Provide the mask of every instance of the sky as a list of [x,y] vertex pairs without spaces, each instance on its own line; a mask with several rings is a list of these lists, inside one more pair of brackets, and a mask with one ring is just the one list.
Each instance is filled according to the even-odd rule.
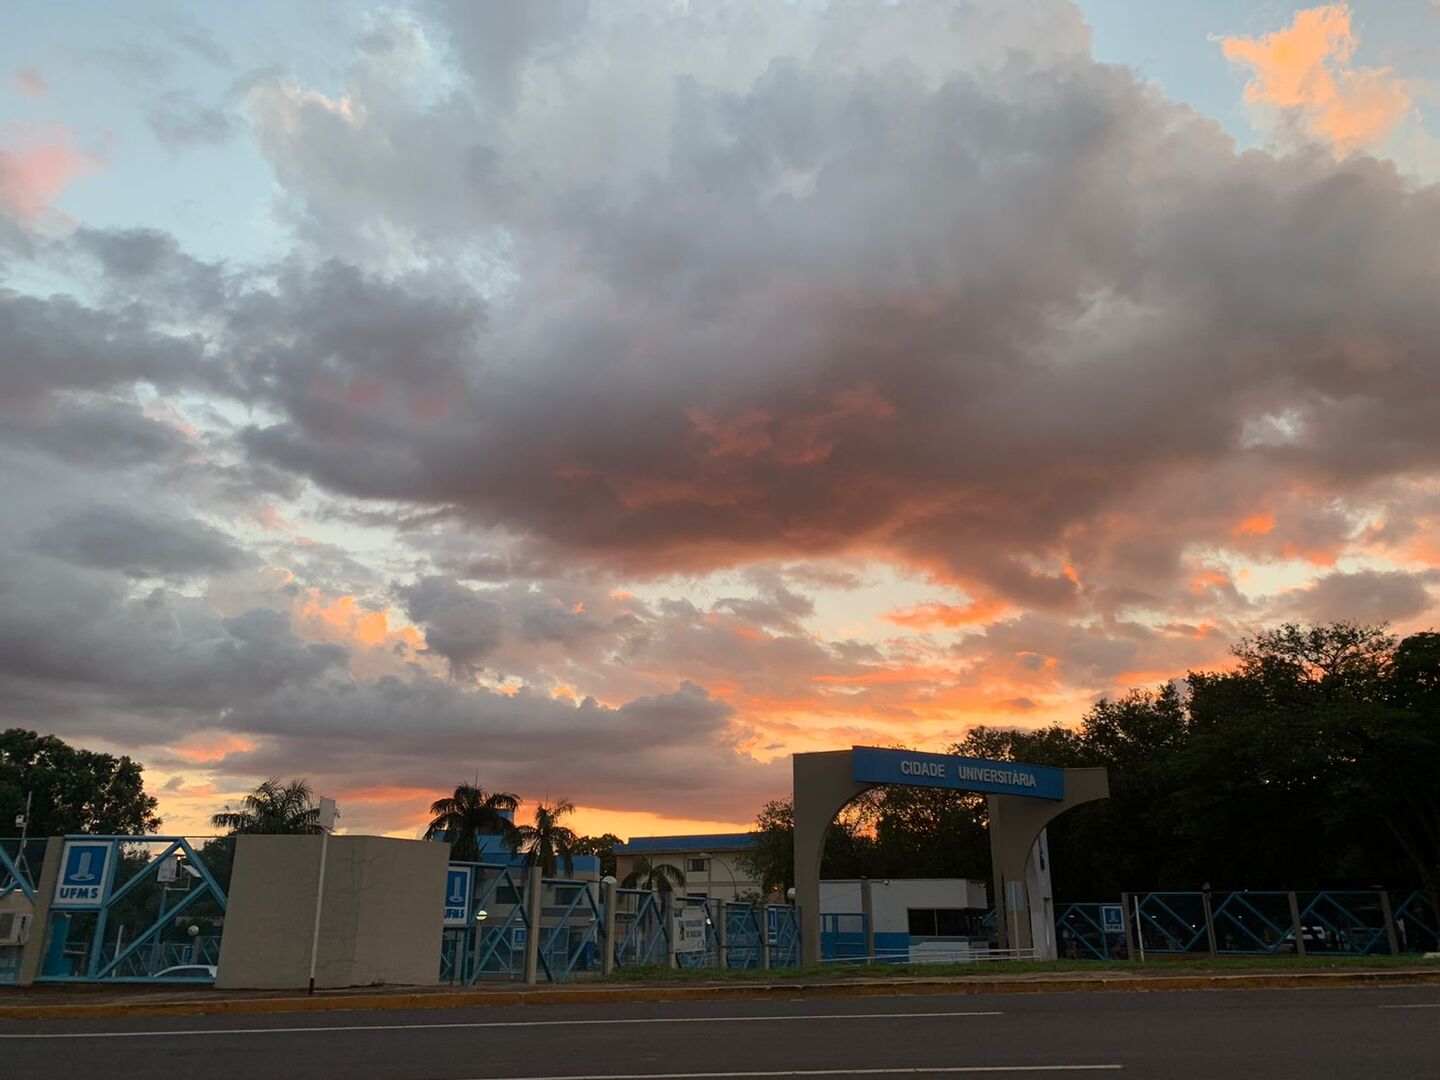
[[1440,4],[1417,0],[1321,5],[1064,0],[420,3],[16,3],[0,48],[0,721],[142,760],[168,830],[205,834],[209,815],[267,776],[302,776],[339,802],[344,830],[416,836],[430,801],[460,782],[577,804],[576,826],[623,835],[744,828],[764,801],[789,792],[789,753],[874,744],[940,749],[976,725],[1076,724],[1094,701],[1223,664],[1238,639],[1281,621],[1386,620],[1398,634],[1436,625],[1440,569]]

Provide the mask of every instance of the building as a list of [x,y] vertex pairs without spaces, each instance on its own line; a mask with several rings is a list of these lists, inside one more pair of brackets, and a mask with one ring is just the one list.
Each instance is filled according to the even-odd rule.
[[822,954],[831,959],[863,957],[865,948],[863,914],[867,905],[864,893],[868,884],[870,895],[868,904],[873,922],[875,955],[879,959],[898,962],[922,962],[929,960],[959,960],[986,948],[988,897],[984,881],[963,879],[882,879],[866,880],[821,880]]
[[762,885],[743,868],[737,857],[753,847],[756,839],[749,833],[638,837],[614,846],[617,863],[617,876],[622,883],[634,868],[637,858],[644,856],[654,863],[670,864],[683,874],[686,883],[675,891],[694,897],[726,901],[753,900],[760,896]]

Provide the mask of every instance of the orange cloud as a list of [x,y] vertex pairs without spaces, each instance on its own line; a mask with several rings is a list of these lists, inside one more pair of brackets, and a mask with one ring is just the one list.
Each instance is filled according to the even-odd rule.
[[1354,68],[1349,65],[1360,40],[1352,28],[1352,11],[1346,2],[1297,11],[1290,26],[1259,38],[1233,37],[1220,39],[1226,59],[1248,66],[1254,73],[1244,92],[1247,103],[1282,110],[1296,118],[1309,136],[1329,142],[1340,153],[1376,144],[1385,138],[1414,106],[1414,98],[1406,83],[1389,68]]
[[[254,742],[242,736],[230,734],[216,734],[191,737],[173,748],[174,754],[184,760],[196,764],[214,763],[222,760],[231,753],[243,753],[254,749]],[[194,794],[208,794],[212,792],[198,792]]]
[[1009,605],[999,600],[975,600],[963,605],[952,605],[939,602],[924,603],[911,608],[892,611],[883,614],[883,618],[898,625],[916,629],[950,628],[968,625],[982,624],[993,620],[1009,610]]
[[1232,528],[1232,535],[1239,536],[1265,536],[1274,530],[1276,523],[1275,514],[1266,512],[1259,512],[1245,517]]
[[69,130],[57,125],[46,125],[38,128],[7,127],[0,141],[0,207],[22,221],[32,223],[39,220],[69,181],[77,176],[100,170],[101,162],[75,148],[73,136]]

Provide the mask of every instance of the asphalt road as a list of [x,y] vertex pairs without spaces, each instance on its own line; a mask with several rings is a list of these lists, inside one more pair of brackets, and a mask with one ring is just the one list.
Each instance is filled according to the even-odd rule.
[[169,1077],[242,1078],[391,1078],[395,1080],[730,1080],[734,1078],[1009,1077],[1246,1078],[1322,1080],[1440,1078],[1440,988],[1380,990],[1224,991],[811,999],[591,1006],[553,1006],[85,1021],[0,1021],[0,1077],[77,1080]]

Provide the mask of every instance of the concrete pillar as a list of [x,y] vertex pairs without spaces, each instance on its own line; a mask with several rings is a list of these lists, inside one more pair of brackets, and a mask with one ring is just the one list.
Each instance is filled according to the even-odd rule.
[[1131,901],[1129,893],[1121,893],[1121,900],[1127,961],[1134,962],[1137,958],[1135,947],[1135,931],[1132,925]]
[[727,941],[728,929],[728,909],[725,901],[721,900],[717,902],[716,930],[718,963],[722,970],[728,969],[728,945]]
[[1397,936],[1396,928],[1389,896],[1387,891],[1381,890],[1379,894],[1389,949],[1391,955],[1399,955],[1400,951]]
[[1025,885],[1027,864],[1037,838],[1049,822],[1074,806],[1109,797],[1108,776],[1104,768],[1064,769],[1065,798],[1061,800],[1041,799],[1011,795],[987,795],[990,841],[996,899],[998,945],[1003,950],[1028,950],[1033,947]]
[[796,899],[801,929],[802,964],[810,968],[820,963],[820,867],[826,831],[837,812],[854,798],[875,785],[853,781],[850,750],[793,755],[794,797],[794,858]]
[[602,964],[602,974],[606,976],[613,974],[617,944],[615,939],[616,922],[617,884],[612,880],[604,880],[602,885],[603,941]]
[[537,864],[530,867],[528,873],[525,901],[529,925],[527,929],[525,963],[525,983],[534,986],[538,981],[539,959],[542,913],[542,896],[543,888],[541,867]]
[[1306,946],[1300,916],[1297,895],[1293,890],[1287,893],[1289,909],[1295,937],[1296,955],[1303,958],[1306,954]]
[[1217,947],[1210,890],[1206,888],[1202,893],[1202,902],[1207,941],[1208,951],[1211,958],[1215,958],[1217,954]]
[[867,965],[874,963],[876,958],[873,910],[873,901],[872,884],[869,878],[863,878],[861,882],[861,908],[864,924],[864,941],[866,961]]
[[762,970],[770,970],[772,966],[772,950],[768,930],[770,921],[769,914],[771,905],[767,902],[759,910]]
[[678,916],[682,906],[676,903],[670,891],[660,893],[661,901],[662,923],[666,939],[667,959],[667,966],[673,970],[678,968]]
[[41,972],[49,936],[50,908],[61,869],[64,844],[64,837],[48,837],[39,878],[35,883],[35,900],[27,940],[22,950],[18,985],[32,985]]

